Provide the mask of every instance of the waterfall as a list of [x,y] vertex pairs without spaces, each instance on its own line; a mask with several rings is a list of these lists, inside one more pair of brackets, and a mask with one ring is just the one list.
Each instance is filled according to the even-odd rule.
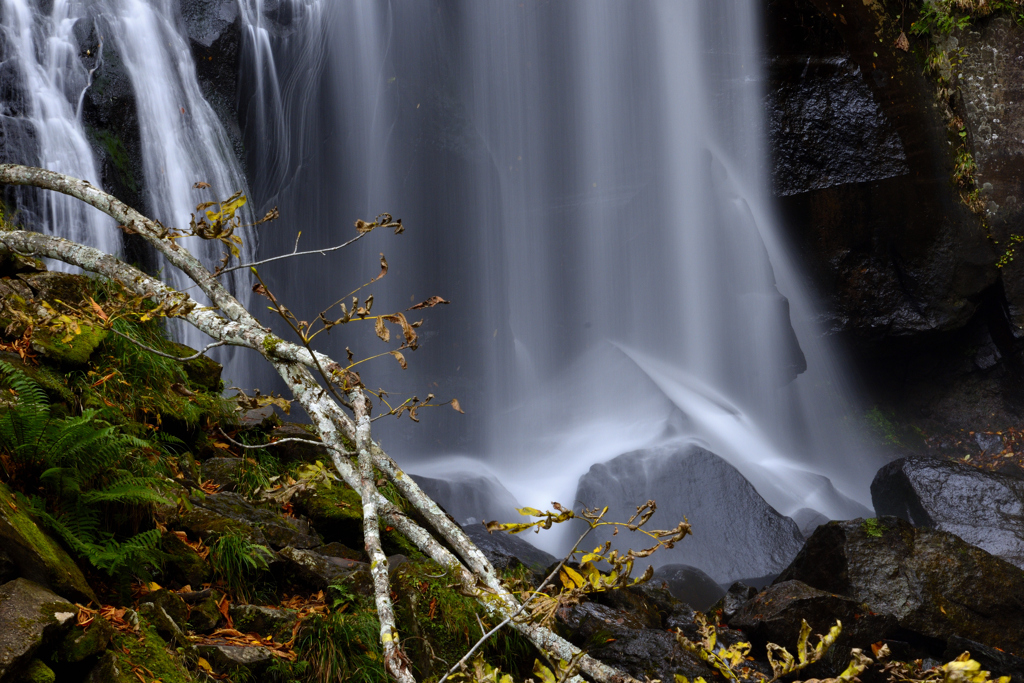
[[[631,450],[682,437],[699,442],[733,463],[783,515],[808,506],[835,518],[860,514],[876,464],[859,435],[843,370],[815,322],[815,307],[789,254],[768,197],[758,5],[752,0],[670,0],[544,3],[467,0],[455,3],[350,2],[318,6],[325,29],[306,36],[303,54],[271,44],[277,67],[303,74],[295,59],[316,57],[316,76],[281,92],[282,102],[247,121],[249,131],[269,131],[286,109],[288,130],[298,127],[316,141],[286,175],[289,191],[265,190],[281,207],[283,222],[260,243],[264,255],[288,250],[301,229],[306,247],[328,246],[351,234],[350,221],[388,211],[405,218],[408,232],[399,239],[377,234],[323,268],[318,261],[267,266],[265,274],[308,318],[375,274],[377,251],[385,252],[392,270],[375,290],[375,309],[398,308],[438,293],[455,303],[425,313],[423,348],[410,356],[410,369],[402,372],[386,356],[363,369],[364,378],[396,395],[457,395],[470,414],[432,413],[423,425],[378,422],[374,432],[392,452],[421,469],[460,455],[484,462],[527,504],[571,499],[576,479],[592,464]],[[379,351],[372,333],[344,330],[320,341],[337,358],[349,347],[360,357]],[[295,150],[291,135],[270,144]],[[250,99],[272,101],[251,87]]]
[[[99,176],[82,121],[82,97],[91,80],[92,73],[82,62],[75,27],[84,17],[81,4],[67,0],[53,0],[48,13],[32,0],[3,0],[0,27],[2,34],[3,67],[0,71],[0,83],[4,91],[0,135],[3,162],[32,165],[82,178],[100,187]],[[120,253],[120,238],[112,221],[101,213],[75,199],[51,192],[23,190],[18,192],[19,215],[16,222],[39,227],[43,232],[61,235],[115,254]]]
[[[224,127],[200,89],[190,46],[173,0],[105,0],[99,4],[99,18],[119,55],[130,78],[136,99],[149,215],[168,226],[186,230],[198,203],[225,199],[239,190],[248,195],[246,179]],[[209,267],[216,264],[226,249],[220,242],[190,237],[180,241]],[[179,325],[176,332],[185,343],[198,347],[205,345],[204,335],[187,325]],[[244,305],[248,300],[247,279],[236,270],[230,283]],[[170,283],[177,288],[189,288],[191,284],[178,270],[166,267]],[[245,244],[241,258],[249,262],[255,235],[243,230]],[[246,208],[242,215],[245,223],[251,222],[252,212]],[[195,189],[195,184],[208,183],[209,189]]]

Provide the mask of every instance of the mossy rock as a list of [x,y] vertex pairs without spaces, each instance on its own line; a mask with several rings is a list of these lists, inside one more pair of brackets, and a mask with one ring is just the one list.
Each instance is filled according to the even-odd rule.
[[[204,355],[184,363],[185,371],[191,383],[209,392],[219,394],[223,389],[224,384],[221,377],[223,366],[205,355]],[[168,340],[164,345],[164,351],[170,354],[176,354],[182,358],[194,355],[197,351],[187,346]]]
[[93,279],[85,275],[51,271],[35,273],[22,274],[17,277],[28,285],[35,294],[35,298],[40,301],[45,301],[55,308],[61,302],[74,305],[84,302],[94,292],[94,284]]
[[114,654],[115,661],[107,663],[101,660],[101,665],[107,664],[109,679],[89,677],[97,683],[102,680],[112,683],[137,683],[138,680],[132,672],[134,667],[143,666],[151,672],[154,679],[167,683],[190,683],[196,680],[184,666],[178,656],[169,649],[167,644],[144,617],[140,617],[140,629],[137,635],[118,632],[114,637],[110,652]]
[[49,587],[64,597],[85,603],[90,601],[99,603],[94,592],[87,582],[81,570],[67,552],[51,538],[45,534],[27,513],[18,506],[16,498],[5,485],[0,484],[0,543],[18,566],[21,576]]
[[359,494],[348,486],[340,482],[335,482],[329,486],[321,485],[312,490],[304,492],[295,499],[297,509],[310,520],[311,524],[327,543],[336,541],[353,548],[363,548],[361,500]]
[[97,615],[88,626],[83,628],[76,627],[69,632],[57,647],[50,659],[53,663],[72,664],[78,664],[104,652],[109,646],[115,631],[114,627],[106,620]]
[[[312,490],[304,492],[296,498],[296,508],[309,519],[312,526],[321,536],[325,543],[338,542],[352,548],[363,548],[362,515],[361,499],[358,493],[342,482],[334,482],[329,486],[321,484]],[[386,555],[402,554],[412,558],[423,558],[422,553],[402,535],[390,527],[381,525],[381,540],[383,549]]]
[[15,680],[15,683],[53,683],[57,680],[55,672],[39,659],[33,659]]
[[175,534],[168,532],[163,535],[161,543],[161,549],[167,556],[164,563],[164,576],[183,585],[190,585],[197,590],[204,583],[211,579],[211,570],[209,564]]
[[11,276],[24,273],[42,272],[46,272],[46,267],[42,260],[9,252],[0,257],[0,276]]
[[0,356],[0,360],[9,363],[24,373],[43,388],[52,400],[73,404],[77,401],[74,394],[68,387],[63,376],[51,367],[45,364],[31,365],[22,361],[18,354],[3,352]]
[[206,633],[215,629],[222,618],[218,605],[222,594],[214,590],[211,595],[212,596],[199,602],[192,606],[187,624],[189,628],[198,633]]
[[66,335],[55,334],[45,329],[37,330],[32,337],[32,348],[47,357],[62,365],[71,366],[79,366],[87,363],[93,352],[108,335],[107,330],[80,322],[80,333],[72,336],[65,342]]

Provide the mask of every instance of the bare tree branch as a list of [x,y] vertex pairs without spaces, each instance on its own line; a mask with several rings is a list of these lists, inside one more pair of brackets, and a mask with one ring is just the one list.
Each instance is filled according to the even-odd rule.
[[363,532],[365,549],[370,560],[370,568],[375,590],[375,599],[380,628],[380,638],[384,648],[384,661],[386,669],[393,678],[401,683],[414,682],[409,661],[400,647],[393,606],[390,597],[390,584],[388,562],[381,545],[378,517],[374,496],[377,491],[374,482],[373,467],[369,448],[370,440],[370,421],[368,415],[368,401],[361,390],[357,389],[349,393],[349,399],[354,408],[357,424],[356,437],[363,515]]
[[193,355],[185,357],[179,357],[168,354],[148,346],[129,336],[122,333],[111,327],[107,329],[116,335],[125,339],[137,346],[147,351],[156,355],[178,361],[184,362],[196,359],[203,355],[207,351],[213,348],[225,345],[225,341],[219,341],[209,344]]
[[369,232],[357,234],[357,236],[341,244],[322,249],[317,249],[300,252],[297,251],[298,241],[297,237],[295,248],[293,252],[250,263],[237,265],[227,268],[221,269],[214,273],[212,277],[217,277],[236,270],[255,267],[268,263],[295,257],[318,254],[323,255],[342,249],[351,245],[369,233]]
[[[259,445],[250,445],[239,442],[233,439],[222,429],[218,428],[219,432],[228,442],[237,447],[245,449],[258,450],[290,442],[301,442],[307,444],[317,444],[321,442],[299,437],[290,437],[278,439],[274,441]],[[346,452],[346,455],[353,455],[356,453]]]

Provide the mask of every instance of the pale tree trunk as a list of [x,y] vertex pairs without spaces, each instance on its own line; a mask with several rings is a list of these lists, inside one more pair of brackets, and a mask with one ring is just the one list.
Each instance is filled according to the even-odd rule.
[[[312,420],[341,478],[361,495],[366,539],[389,675],[402,683],[414,681],[395,631],[386,558],[380,548],[378,516],[439,564],[456,572],[465,590],[477,596],[482,606],[497,617],[505,618],[517,612],[520,603],[502,584],[493,566],[471,540],[399,466],[371,440],[364,396],[360,393],[350,398],[358,423],[353,421],[327,390],[313,376],[311,368],[332,373],[342,367],[325,355],[281,339],[260,324],[190,252],[165,237],[167,229],[86,182],[49,171],[14,165],[0,165],[0,184],[31,185],[68,194],[94,206],[141,235],[171,262],[195,282],[214,305],[214,310],[198,306],[188,296],[101,251],[52,236],[23,231],[0,232],[0,251],[8,250],[22,254],[56,259],[115,280],[137,295],[145,296],[159,305],[175,306],[177,315],[217,341],[256,350],[273,365]],[[567,661],[579,656],[580,650],[544,627],[520,618],[511,625],[550,656]],[[443,540],[458,552],[465,566],[425,529],[411,520],[377,491],[372,467],[379,468]],[[631,683],[635,679],[584,654],[577,662],[581,672],[601,683]],[[353,467],[343,443],[344,437],[357,444],[358,471]]]

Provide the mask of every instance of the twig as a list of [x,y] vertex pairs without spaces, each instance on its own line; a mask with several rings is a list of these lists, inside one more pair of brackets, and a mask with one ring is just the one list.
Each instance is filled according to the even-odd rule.
[[[324,445],[319,440],[307,439],[299,437],[288,437],[279,439],[275,441],[260,445],[249,445],[236,441],[227,435],[221,427],[217,429],[227,441],[236,446],[245,449],[250,449],[257,450],[289,442],[300,442],[308,444]],[[345,455],[355,455],[355,452],[349,452]]]
[[208,345],[194,355],[186,357],[177,357],[160,351],[144,344],[135,339],[116,330],[111,327],[109,331],[131,342],[137,346],[156,355],[178,361],[184,362],[196,359],[203,355],[207,351],[213,348],[226,345],[227,341],[218,341]]
[[456,670],[461,668],[482,645],[493,635],[523,612],[533,599],[542,592],[572,556],[585,538],[596,527],[590,527],[581,535],[568,554],[558,564],[535,591],[525,600],[521,603],[518,609],[489,631],[485,633],[482,637],[437,683],[444,683]]
[[210,277],[215,278],[227,273],[240,269],[253,267],[276,261],[294,257],[317,254],[323,255],[346,247],[352,244],[366,235],[371,233],[367,232],[358,235],[342,244],[323,249],[319,249],[297,252],[298,241],[297,237],[295,248],[291,253],[281,255],[250,263],[233,266],[213,273]]

